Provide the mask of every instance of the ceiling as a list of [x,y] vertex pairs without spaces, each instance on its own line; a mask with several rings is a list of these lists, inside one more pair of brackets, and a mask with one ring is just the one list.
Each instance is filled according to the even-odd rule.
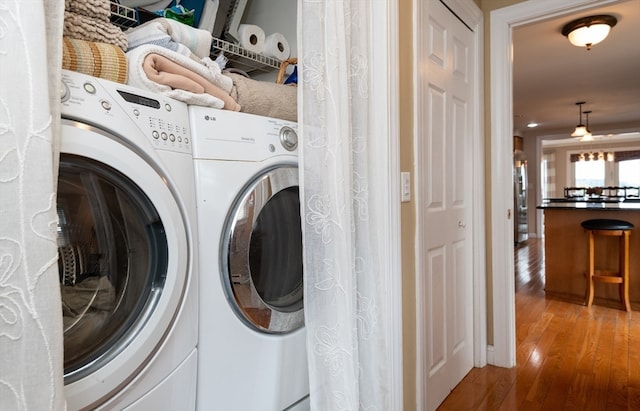
[[[589,110],[589,128],[595,137],[612,133],[640,132],[640,0],[624,0],[614,4],[589,9],[518,27],[513,30],[513,98],[514,134],[525,137],[533,136],[568,137],[579,121],[579,108],[575,103],[581,101],[587,102],[582,107],[583,111]],[[575,19],[595,14],[611,14],[619,21],[604,41],[593,46],[591,50],[574,46],[561,34],[562,26]],[[533,121],[541,125],[536,128],[527,128],[526,124]],[[587,121],[583,115],[583,125]]]

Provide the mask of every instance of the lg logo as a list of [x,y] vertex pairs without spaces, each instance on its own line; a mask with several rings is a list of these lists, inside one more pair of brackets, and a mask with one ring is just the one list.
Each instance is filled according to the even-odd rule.
[[205,114],[204,119],[207,121],[216,121],[216,118],[212,116],[206,115]]

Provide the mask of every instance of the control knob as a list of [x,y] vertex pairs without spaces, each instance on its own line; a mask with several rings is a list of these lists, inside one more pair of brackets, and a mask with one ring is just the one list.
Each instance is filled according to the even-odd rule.
[[298,144],[298,138],[297,134],[293,128],[287,126],[283,126],[280,131],[280,141],[283,147],[288,151],[292,151],[296,149]]

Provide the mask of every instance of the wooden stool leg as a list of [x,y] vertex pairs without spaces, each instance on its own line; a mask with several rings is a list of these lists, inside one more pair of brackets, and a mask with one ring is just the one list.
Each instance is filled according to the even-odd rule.
[[593,277],[595,270],[594,234],[593,231],[589,230],[588,241],[588,257],[589,255],[588,271],[587,275],[588,277],[587,288],[588,286],[587,297],[587,307],[590,307],[592,305],[594,297],[594,284]]
[[621,292],[621,300],[627,312],[631,312],[629,297],[629,265],[630,261],[629,248],[629,241],[630,231],[625,231],[623,236],[621,239],[622,244],[620,249],[622,257],[620,272],[621,277],[622,275]]

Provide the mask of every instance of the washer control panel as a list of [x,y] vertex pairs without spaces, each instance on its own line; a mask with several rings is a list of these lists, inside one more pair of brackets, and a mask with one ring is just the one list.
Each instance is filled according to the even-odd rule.
[[127,134],[127,119],[146,136],[150,143],[157,149],[192,154],[192,145],[187,106],[185,103],[154,93],[75,72],[63,70],[60,94],[63,115],[92,124],[99,124],[103,127],[111,127],[107,131],[117,134]]

